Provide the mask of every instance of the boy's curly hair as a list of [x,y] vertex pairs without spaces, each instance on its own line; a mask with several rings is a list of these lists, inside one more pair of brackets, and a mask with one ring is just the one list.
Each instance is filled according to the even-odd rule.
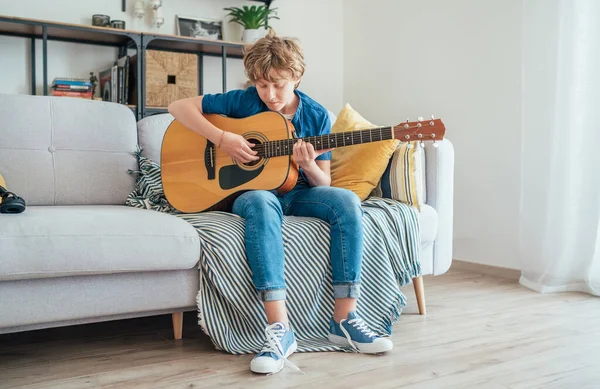
[[305,71],[304,53],[296,38],[282,37],[278,37],[273,29],[269,29],[267,35],[245,48],[243,61],[246,75],[253,83],[260,79],[266,80],[270,82],[275,82],[271,70],[290,72],[293,79],[300,79]]

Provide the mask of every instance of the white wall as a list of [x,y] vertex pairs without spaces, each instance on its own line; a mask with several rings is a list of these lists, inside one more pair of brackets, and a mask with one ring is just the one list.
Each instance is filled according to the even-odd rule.
[[455,145],[455,191],[454,258],[469,261],[511,268],[520,268],[518,257],[518,216],[520,173],[520,104],[521,28],[522,0],[501,0],[491,1],[469,0],[345,0],[344,5],[344,99],[368,119],[378,125],[396,124],[406,118],[427,117],[434,114],[446,123],[447,136]]
[[[277,7],[280,20],[275,20],[271,23],[279,35],[295,35],[304,46],[308,68],[301,88],[330,109],[339,111],[342,101],[342,0],[329,0],[323,4],[317,0],[276,0],[273,7]],[[21,17],[91,25],[91,16],[96,13],[107,14],[113,19],[125,20],[128,29],[150,31],[151,12],[147,8],[146,23],[140,27],[136,24],[132,13],[135,0],[127,0],[127,12],[121,12],[121,0],[20,0],[16,1],[0,1],[0,15]],[[116,50],[112,48],[51,41],[48,45],[48,82],[57,76],[78,77],[89,77],[89,72],[103,70],[111,66],[116,57]],[[0,36],[0,93],[10,93],[29,94],[31,82],[29,75],[30,48],[28,39]],[[194,16],[223,20],[225,15],[224,7],[246,4],[257,5],[261,3],[236,0],[163,0],[164,25],[160,29],[161,33],[175,33],[175,15]],[[216,93],[221,91],[221,58],[205,57],[205,93]],[[228,59],[228,89],[240,88],[245,82],[242,60]],[[36,43],[37,53],[37,75],[38,93],[42,94],[42,60],[41,41]],[[225,39],[241,41],[241,26],[226,23]],[[313,12],[317,7],[320,12]],[[312,23],[307,23],[309,17]],[[328,84],[328,88],[321,87]]]
[[278,9],[281,20],[273,20],[271,24],[278,34],[298,37],[305,50],[306,72],[300,88],[336,114],[343,107],[343,6],[344,0],[275,0],[272,6]]

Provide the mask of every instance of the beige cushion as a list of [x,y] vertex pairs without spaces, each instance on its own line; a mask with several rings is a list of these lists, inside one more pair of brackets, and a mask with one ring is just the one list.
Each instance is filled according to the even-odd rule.
[[200,246],[198,234],[189,223],[173,215],[123,206],[30,206],[24,213],[3,215],[0,225],[0,280],[11,280],[97,274],[107,274],[142,271],[182,270],[193,268],[199,260]]

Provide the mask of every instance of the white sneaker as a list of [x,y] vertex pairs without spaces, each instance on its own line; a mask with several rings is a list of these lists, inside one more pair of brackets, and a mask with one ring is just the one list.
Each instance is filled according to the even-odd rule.
[[330,321],[330,331],[328,335],[329,340],[336,345],[345,346],[349,346],[357,352],[374,354],[388,351],[393,348],[393,342],[389,339],[380,337],[369,329],[366,323],[354,311],[349,313],[348,318],[341,320],[339,324],[332,319]]
[[296,351],[297,345],[293,331],[286,328],[285,323],[277,322],[268,326],[265,331],[266,339],[262,349],[252,360],[250,366],[252,372],[264,374],[272,374],[277,373],[283,369],[285,364],[300,372],[301,370],[287,359],[290,355]]

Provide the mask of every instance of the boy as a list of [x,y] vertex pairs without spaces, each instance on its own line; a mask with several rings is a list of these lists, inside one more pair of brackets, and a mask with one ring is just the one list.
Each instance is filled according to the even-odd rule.
[[[376,336],[355,312],[360,290],[360,277],[363,239],[362,220],[363,212],[359,198],[349,190],[331,187],[330,166],[331,150],[316,151],[312,145],[299,139],[293,146],[293,158],[300,168],[299,179],[294,189],[286,194],[277,194],[273,191],[248,191],[234,200],[232,212],[245,219],[245,245],[254,284],[264,305],[268,322],[265,345],[251,362],[251,371],[259,373],[275,373],[280,371],[286,363],[294,367],[287,359],[296,349],[297,345],[293,331],[290,327],[285,306],[286,288],[284,277],[284,252],[281,229],[283,215],[289,215],[321,218],[330,224],[332,265],[335,303],[334,314],[330,321],[329,340],[335,344],[349,346],[359,352],[378,353],[392,349],[392,341]],[[277,111],[293,123],[298,138],[331,133],[331,125],[327,110],[297,88],[303,75],[305,67],[302,49],[293,39],[277,37],[273,30],[246,50],[244,57],[245,73],[254,85],[244,90],[236,90],[221,94],[207,95],[179,100],[169,105],[169,112],[183,125],[207,138],[238,162],[245,163],[258,159],[251,143],[241,136],[216,127],[206,120],[201,114],[215,113],[237,118],[246,117],[266,111]]]

